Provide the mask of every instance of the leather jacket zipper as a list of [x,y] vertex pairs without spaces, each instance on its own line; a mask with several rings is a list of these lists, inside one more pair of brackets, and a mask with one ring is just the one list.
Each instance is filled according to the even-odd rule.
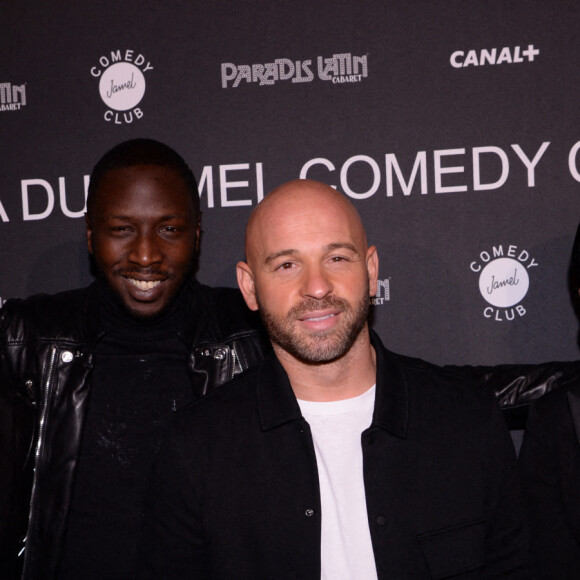
[[[53,346],[50,353],[48,368],[47,379],[43,385],[42,404],[39,427],[39,433],[35,453],[35,460],[33,480],[30,503],[29,516],[29,524],[28,529],[30,532],[30,527],[35,501],[38,473],[38,464],[42,449],[47,425],[46,419],[48,414],[48,402],[51,390],[51,386],[53,382],[53,377],[58,350],[58,346]],[[29,558],[28,553],[24,546],[24,560],[22,578],[26,578]],[[26,536],[24,543],[28,540]]]
[[236,351],[234,347],[231,347],[230,350],[232,358],[232,365],[231,369],[230,380],[235,376],[236,372],[236,367],[239,361],[240,372],[243,372],[244,370],[242,367],[241,362],[238,358]]

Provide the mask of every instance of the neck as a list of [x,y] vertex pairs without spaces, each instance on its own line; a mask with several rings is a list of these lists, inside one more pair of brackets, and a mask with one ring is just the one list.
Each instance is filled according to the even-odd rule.
[[370,342],[368,327],[365,327],[346,354],[337,360],[328,363],[316,364],[310,364],[299,360],[278,346],[274,345],[276,355],[288,375],[294,393],[298,399],[312,401],[324,402],[341,400],[355,397],[364,393],[376,383],[376,356],[375,351]]

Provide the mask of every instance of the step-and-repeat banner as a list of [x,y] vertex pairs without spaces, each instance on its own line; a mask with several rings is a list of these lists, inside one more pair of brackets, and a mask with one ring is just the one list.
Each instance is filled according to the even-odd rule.
[[84,239],[84,209],[88,176],[97,159],[115,144],[133,137],[150,137],[168,143],[185,157],[199,180],[203,218],[203,238],[198,279],[212,285],[235,286],[235,262],[243,256],[243,232],[249,212],[270,189],[293,178],[308,177],[328,183],[348,195],[361,213],[371,241],[379,248],[381,267],[372,322],[390,349],[442,363],[488,364],[578,359],[578,324],[568,286],[569,257],[580,213],[580,5],[577,1],[457,0],[404,2],[389,0],[207,2],[122,0],[91,2],[26,3],[4,0],[0,6],[0,300],[85,286],[91,279]]

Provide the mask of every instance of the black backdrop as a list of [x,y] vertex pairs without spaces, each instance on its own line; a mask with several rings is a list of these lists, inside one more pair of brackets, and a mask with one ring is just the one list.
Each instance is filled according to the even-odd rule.
[[114,144],[132,137],[152,137],[172,145],[186,158],[202,184],[203,238],[198,279],[213,285],[235,285],[234,263],[241,258],[244,223],[260,196],[282,182],[305,175],[334,185],[351,196],[381,257],[380,284],[374,310],[374,326],[391,349],[441,363],[489,364],[578,358],[577,325],[567,285],[568,260],[580,212],[580,86],[578,82],[580,5],[577,1],[448,0],[444,1],[345,0],[334,2],[269,2],[121,1],[33,3],[4,0],[0,6],[0,299],[78,287],[90,281],[82,215],[87,177],[97,159]]

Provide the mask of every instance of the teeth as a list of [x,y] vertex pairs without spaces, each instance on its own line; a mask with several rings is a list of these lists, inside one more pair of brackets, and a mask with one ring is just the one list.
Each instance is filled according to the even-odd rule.
[[161,281],[157,280],[158,281],[146,281],[138,280],[130,278],[127,278],[128,281],[139,289],[145,291],[149,290],[159,285]]
[[334,314],[329,314],[329,315],[320,317],[312,318],[307,319],[310,321],[319,321],[327,319],[334,316]]

